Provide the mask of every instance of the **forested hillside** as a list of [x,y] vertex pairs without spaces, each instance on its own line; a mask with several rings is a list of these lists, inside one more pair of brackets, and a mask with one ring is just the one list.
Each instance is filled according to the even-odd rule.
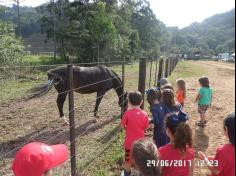
[[181,30],[177,28],[169,28],[169,32],[170,32],[172,36],[171,43],[172,48],[170,49],[174,52],[186,53],[190,54],[195,52],[199,52],[205,55],[217,55],[218,53],[227,52],[231,53],[235,51],[235,9],[230,11],[222,14],[218,14],[211,17],[205,20],[201,23],[195,23]]
[[[67,53],[70,53],[77,56],[79,61],[112,60],[116,60],[122,58],[135,58],[138,56],[159,56],[161,47],[165,42],[167,37],[167,33],[163,24],[157,19],[152,10],[148,1],[144,0],[118,0],[111,0],[91,1],[83,0],[72,2],[67,1],[69,0],[59,0],[57,1],[48,3],[34,9],[25,7],[20,9],[22,13],[21,16],[21,33],[24,38],[34,33],[44,33],[47,37],[46,42],[50,39],[55,41],[58,53],[64,58]],[[14,7],[12,8],[7,8],[6,12],[0,16],[3,20],[10,20],[16,25],[16,15]]]
[[205,20],[201,23],[195,23],[181,30],[176,27],[166,27],[164,23],[158,20],[151,8],[148,0],[103,0],[95,1],[83,0],[72,2],[68,0],[58,0],[47,3],[35,8],[29,7],[20,7],[20,35],[17,23],[17,6],[7,7],[0,14],[0,19],[14,24],[16,34],[22,37],[26,47],[34,53],[54,52],[54,46],[58,54],[64,58],[66,54],[70,53],[77,56],[80,61],[89,61],[116,60],[122,58],[126,58],[133,59],[139,56],[153,57],[170,54],[187,54],[191,57],[196,53],[201,53],[202,56],[210,57],[219,53],[226,52],[232,53],[235,52],[235,9],[225,13],[216,15]]

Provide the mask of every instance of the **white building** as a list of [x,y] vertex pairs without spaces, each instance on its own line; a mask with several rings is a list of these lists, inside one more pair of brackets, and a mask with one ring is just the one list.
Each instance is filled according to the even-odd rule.
[[222,60],[226,61],[230,59],[230,54],[228,53],[219,53],[218,56],[219,59]]

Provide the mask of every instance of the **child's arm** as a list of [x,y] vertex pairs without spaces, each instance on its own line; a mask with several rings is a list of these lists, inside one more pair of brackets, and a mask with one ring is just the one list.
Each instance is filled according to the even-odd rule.
[[199,151],[198,153],[198,157],[200,160],[204,160],[206,163],[208,168],[211,172],[213,175],[218,175],[220,173],[217,169],[216,167],[212,166],[211,162],[209,160],[203,152]]
[[211,100],[210,107],[212,105],[213,99],[213,92],[211,95]]
[[198,93],[197,97],[195,99],[195,103],[199,101],[201,97],[202,96]]
[[124,115],[121,120],[121,123],[120,124],[123,129],[126,129],[127,121],[127,117],[124,113]]

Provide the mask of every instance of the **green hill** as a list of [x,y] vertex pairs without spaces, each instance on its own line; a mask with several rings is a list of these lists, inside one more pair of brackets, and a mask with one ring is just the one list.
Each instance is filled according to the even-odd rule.
[[215,15],[205,20],[201,23],[194,23],[187,27],[180,30],[176,28],[169,29],[172,36],[171,42],[172,50],[174,46],[178,52],[191,54],[192,53],[199,52],[205,55],[215,55],[224,52],[231,53],[235,52],[235,9],[232,10],[225,13]]

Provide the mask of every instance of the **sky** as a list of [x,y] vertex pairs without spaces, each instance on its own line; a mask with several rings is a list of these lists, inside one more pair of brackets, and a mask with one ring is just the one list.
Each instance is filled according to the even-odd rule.
[[[180,28],[186,27],[194,22],[201,22],[205,19],[213,15],[231,10],[235,7],[235,1],[233,0],[149,0],[150,2],[151,7],[156,15],[158,19],[165,23],[168,26],[177,26]],[[49,0],[20,0],[23,1],[21,4],[27,6],[31,6],[35,7]],[[0,4],[11,5],[13,0],[0,0]]]

